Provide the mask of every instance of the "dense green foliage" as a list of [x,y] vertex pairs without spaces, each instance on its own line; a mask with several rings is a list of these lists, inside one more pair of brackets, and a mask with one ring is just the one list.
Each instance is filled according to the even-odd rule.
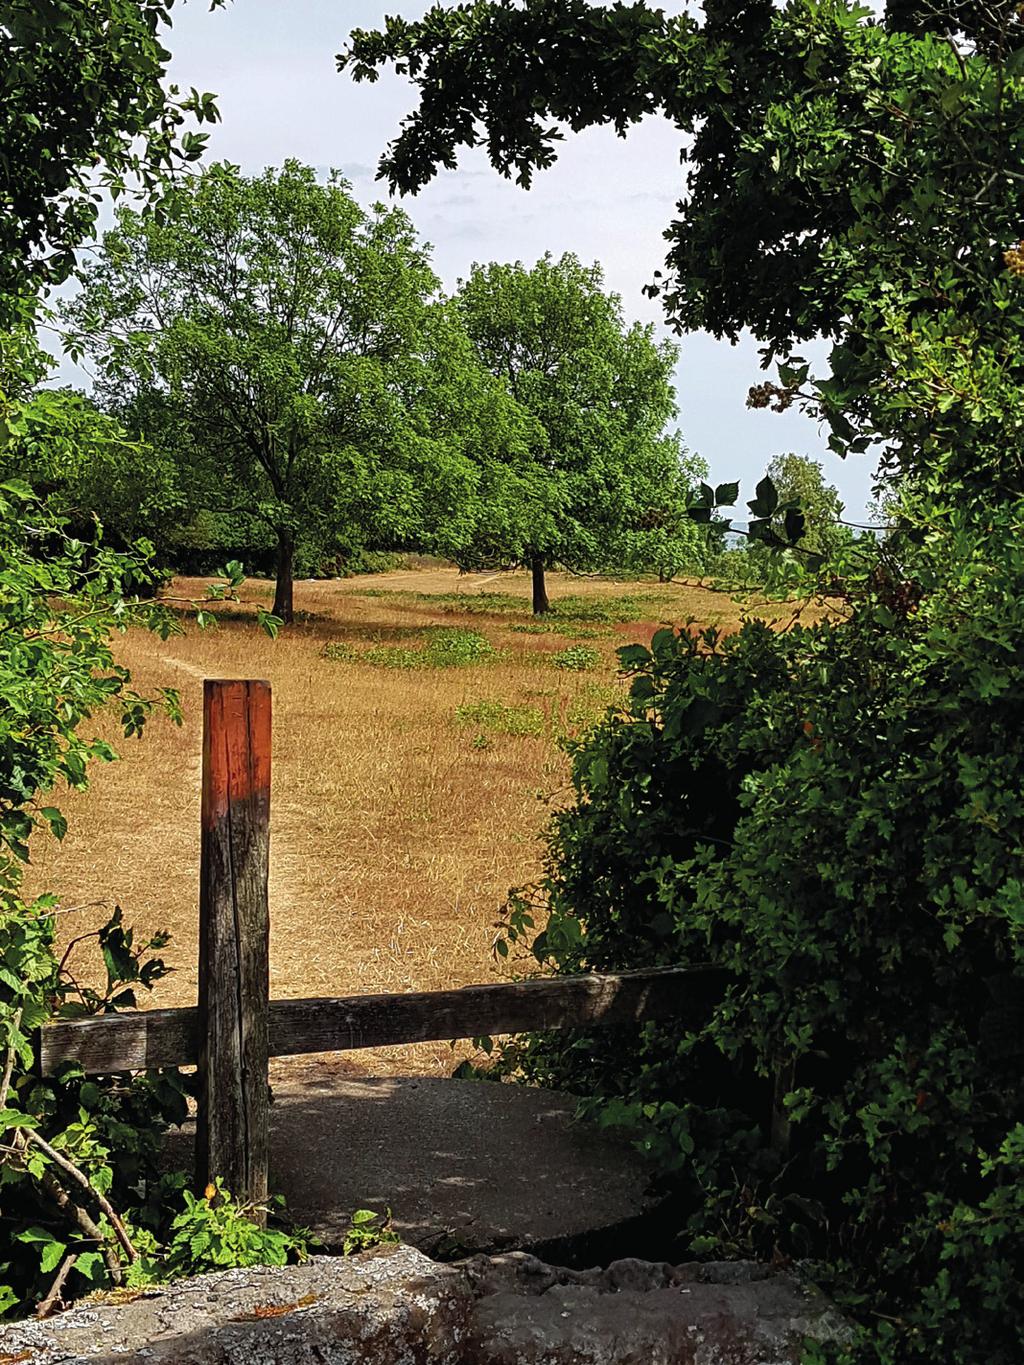
[[685,513],[697,476],[705,472],[664,429],[676,413],[671,377],[679,353],[669,343],[656,344],[651,326],[626,326],[619,297],[604,292],[602,271],[567,254],[557,261],[547,256],[528,269],[523,264],[476,266],[457,291],[455,303],[479,364],[499,381],[525,417],[522,442],[483,453],[472,542],[453,547],[460,563],[526,565],[534,572],[534,612],[549,611],[543,571],[557,562],[575,571],[615,568],[658,569],[664,578],[699,561],[707,537]]
[[[178,716],[174,692],[141,695],[112,651],[114,635],[135,624],[167,634],[178,627],[167,606],[150,600],[158,579],[139,521],[162,504],[154,476],[160,459],[81,397],[40,387],[50,366],[29,332],[41,310],[37,287],[67,277],[82,237],[94,223],[100,185],[118,194],[134,176],[143,194],[166,184],[177,164],[197,157],[203,139],[180,131],[188,107],[201,119],[216,116],[208,95],[177,102],[161,85],[167,56],[156,37],[170,7],[141,0],[106,0],[85,4],[45,3],[0,6],[0,126],[0,576],[0,1204],[0,1312],[53,1309],[87,1288],[152,1280],[200,1266],[304,1254],[302,1239],[260,1229],[220,1189],[183,1205],[184,1176],[159,1173],[163,1129],[185,1115],[184,1081],[173,1072],[88,1078],[72,1065],[46,1082],[34,1070],[34,1032],[55,1016],[128,1009],[166,973],[158,953],[166,936],[138,945],[116,909],[105,927],[93,934],[103,971],[82,971],[69,946],[57,957],[58,916],[72,912],[51,895],[26,905],[18,890],[33,838],[65,835],[58,789],[85,787],[90,763],[116,757],[109,743],[89,735],[98,713],[113,708],[126,736],[139,735],[155,705]],[[111,547],[94,512],[109,506],[119,523],[119,545]],[[211,595],[226,597],[242,579],[237,565]],[[216,1223],[228,1231],[217,1248],[209,1234]],[[121,501],[109,497],[108,483],[117,483]]]
[[[1001,512],[983,543],[966,525],[936,527],[910,563],[893,558],[865,584],[848,621],[779,635],[756,623],[727,639],[667,631],[620,654],[634,676],[628,705],[574,750],[575,803],[556,817],[540,906],[551,912],[534,946],[538,957],[568,971],[710,961],[726,969],[729,983],[715,1012],[637,1034],[542,1043],[524,1053],[529,1075],[592,1095],[605,1122],[627,1124],[691,1195],[680,1253],[803,1257],[871,1327],[855,1359],[1010,1365],[1024,1350],[1024,1186],[1024,1094],[1019,1067],[1024,1035],[1024,764],[1020,751],[1024,504]],[[515,935],[539,919],[535,896],[510,906]]]
[[[1013,255],[1024,221],[1024,181],[1019,174],[1024,126],[1024,27],[1014,4],[891,5],[884,22],[842,0],[774,7],[770,0],[711,0],[696,14],[668,15],[645,4],[593,6],[581,0],[483,0],[466,8],[433,7],[422,20],[389,19],[384,33],[355,32],[339,64],[365,80],[391,61],[418,85],[422,100],[381,163],[382,174],[402,190],[416,189],[465,147],[485,141],[495,168],[528,184],[533,170],[551,164],[564,129],[611,122],[621,132],[658,109],[688,135],[680,156],[687,169],[661,291],[671,322],[732,337],[746,326],[765,344],[765,361],[780,360],[779,382],[754,387],[751,400],[760,405],[806,402],[832,425],[831,447],[841,454],[882,440],[890,468],[929,476],[931,490],[955,499],[957,489],[1021,491],[1022,296],[1017,276],[1002,270],[1004,251]],[[829,374],[815,379],[795,350],[821,332],[833,340]]]
[[[104,404],[157,451],[150,497],[161,556],[170,564],[194,563],[216,548],[262,566],[275,551],[279,579],[274,613],[288,618],[292,573],[357,560],[367,545],[412,546],[446,554],[462,565],[532,565],[538,583],[537,610],[547,609],[543,570],[555,561],[574,569],[656,568],[664,578],[698,562],[708,537],[685,514],[698,464],[664,428],[675,412],[670,377],[676,351],[653,341],[650,328],[625,326],[619,299],[603,292],[600,270],[567,257],[524,266],[477,266],[451,302],[436,296],[436,281],[403,213],[359,210],[340,178],[319,185],[312,170],[291,164],[250,181],[230,167],[215,167],[170,200],[160,221],[123,209],[97,260],[82,271],[84,291],[65,308],[73,347],[90,351],[101,369]],[[138,497],[131,478],[94,483],[94,508],[118,527]]]
[[[33,1032],[56,1013],[64,1016],[129,1008],[166,973],[155,953],[167,942],[163,935],[137,946],[118,909],[95,938],[105,971],[105,988],[78,985],[94,976],[56,954],[58,900],[50,895],[26,905],[18,890],[33,837],[63,837],[67,826],[54,789],[86,787],[90,763],[117,757],[109,742],[90,735],[87,728],[104,708],[118,712],[125,737],[140,735],[155,705],[179,717],[178,696],[169,689],[150,696],[135,691],[129,671],[114,658],[112,638],[134,624],[167,635],[181,626],[166,604],[148,599],[156,580],[147,541],[115,551],[103,542],[101,526],[88,524],[89,538],[57,506],[44,504],[26,481],[9,476],[14,469],[40,476],[46,466],[96,475],[109,461],[129,463],[138,449],[113,422],[74,398],[34,387],[44,368],[35,343],[21,334],[7,334],[0,363],[0,757],[0,1198],[0,1312],[32,1306],[57,1282],[67,1296],[101,1285],[163,1275],[169,1268],[161,1245],[180,1206],[184,1177],[161,1175],[158,1162],[163,1128],[185,1117],[185,1081],[175,1072],[88,1078],[73,1065],[48,1084],[34,1074]],[[231,590],[227,582],[212,590],[219,597]]]
[[184,97],[163,82],[170,55],[160,42],[160,27],[168,22],[173,0],[46,0],[4,0],[0,9],[0,325],[8,326],[37,286],[65,280],[75,265],[75,250],[94,229],[103,188],[118,196],[135,184],[146,194],[167,183],[175,168],[200,157],[207,136],[184,129],[189,116],[202,123],[219,117],[212,97],[194,90]]

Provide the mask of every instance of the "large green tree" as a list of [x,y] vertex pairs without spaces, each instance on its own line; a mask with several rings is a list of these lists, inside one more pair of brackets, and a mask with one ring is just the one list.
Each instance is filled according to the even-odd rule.
[[[749,327],[782,370],[751,396],[760,405],[806,402],[831,424],[830,445],[840,456],[881,441],[889,470],[929,477],[985,498],[996,481],[1005,494],[1024,483],[1024,319],[1019,240],[1024,222],[1023,24],[1014,4],[891,4],[881,18],[844,0],[774,6],[770,0],[708,0],[699,14],[669,15],[644,3],[595,7],[583,0],[485,0],[467,8],[434,7],[421,21],[390,20],[382,33],[356,32],[339,61],[359,79],[372,79],[390,61],[420,87],[420,103],[381,162],[381,172],[397,189],[416,190],[463,148],[484,141],[496,169],[528,185],[533,171],[551,164],[565,130],[610,123],[622,134],[646,114],[661,111],[678,126],[685,173],[664,276],[658,283],[669,317],[681,329],[703,328],[730,338]],[[818,334],[832,339],[829,370],[815,376],[799,355],[801,344]]]
[[700,535],[683,515],[692,478],[677,438],[666,433],[666,425],[675,414],[672,372],[678,353],[670,343],[656,343],[651,326],[626,325],[618,296],[605,292],[600,266],[585,266],[568,253],[557,261],[546,255],[530,269],[520,263],[476,266],[457,291],[455,302],[478,363],[502,385],[530,423],[530,433],[515,448],[488,452],[481,466],[479,515],[473,544],[461,552],[462,561],[522,563],[532,571],[534,612],[548,610],[545,570],[556,562],[575,570],[596,570],[636,560],[648,546],[652,562],[667,557],[669,538],[695,549]]
[[293,613],[293,567],[297,534],[352,520],[367,500],[375,501],[374,472],[381,458],[401,459],[408,412],[401,388],[415,362],[436,280],[407,216],[399,210],[361,210],[338,174],[321,184],[312,169],[292,163],[250,178],[228,164],[216,165],[172,193],[159,220],[123,208],[94,261],[82,269],[82,289],[65,311],[73,346],[91,354],[102,376],[104,398],[122,410],[147,392],[177,427],[176,447],[195,500],[214,510],[240,510],[263,520],[278,544],[274,614],[289,622]]

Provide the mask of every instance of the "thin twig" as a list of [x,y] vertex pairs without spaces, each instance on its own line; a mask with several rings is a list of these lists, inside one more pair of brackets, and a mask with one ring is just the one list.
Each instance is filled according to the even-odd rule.
[[61,1290],[77,1258],[77,1253],[71,1253],[64,1258],[47,1295],[38,1305],[35,1314],[36,1319],[44,1319],[50,1316],[61,1297]]
[[131,1263],[138,1259],[138,1255],[118,1215],[109,1202],[93,1185],[83,1171],[33,1130],[24,1130],[27,1140],[40,1148],[46,1155],[79,1183],[91,1194],[108,1218],[120,1243]]
[[[2,1081],[0,1083],[0,1111],[5,1108],[11,1080],[15,1058],[15,1050],[13,1041],[9,1044]],[[12,1033],[19,1030],[24,1007],[19,1007],[14,1016],[11,1027]]]
[[[81,943],[91,938],[98,937],[102,932],[101,928],[93,931],[87,932],[72,938],[68,944],[58,966],[58,976],[64,972],[66,965],[74,949]],[[103,904],[99,902],[96,904]]]
[[[99,1227],[86,1210],[76,1203],[49,1170],[43,1170],[38,1178],[43,1190],[62,1214],[76,1224],[89,1240],[96,1242],[100,1248],[113,1284],[120,1285],[123,1281],[123,1274],[116,1250],[107,1240]],[[15,1146],[19,1149],[24,1162],[27,1143],[27,1130],[16,1130]]]

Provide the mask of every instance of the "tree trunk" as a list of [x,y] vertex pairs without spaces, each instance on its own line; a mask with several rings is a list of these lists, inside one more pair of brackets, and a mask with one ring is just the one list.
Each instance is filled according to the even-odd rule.
[[545,579],[545,566],[543,557],[535,554],[531,559],[532,583],[532,605],[534,615],[549,612],[550,605],[546,590]]
[[278,531],[278,546],[276,572],[276,585],[273,614],[286,624],[292,623],[294,615],[293,604],[294,538],[291,529],[283,529]]

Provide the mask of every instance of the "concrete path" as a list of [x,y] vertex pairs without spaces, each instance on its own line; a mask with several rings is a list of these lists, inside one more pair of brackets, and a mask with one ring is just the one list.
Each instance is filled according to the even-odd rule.
[[[307,1079],[275,1081],[271,1119],[271,1188],[285,1196],[289,1214],[332,1248],[339,1246],[355,1208],[392,1209],[395,1227],[405,1241],[434,1255],[453,1256],[474,1251],[536,1248],[617,1226],[646,1211],[648,1172],[633,1149],[592,1128],[573,1123],[574,1099],[550,1091],[481,1081],[407,1077],[367,1079],[329,1071]],[[192,1136],[189,1131],[172,1139],[171,1161],[189,1167]]]

